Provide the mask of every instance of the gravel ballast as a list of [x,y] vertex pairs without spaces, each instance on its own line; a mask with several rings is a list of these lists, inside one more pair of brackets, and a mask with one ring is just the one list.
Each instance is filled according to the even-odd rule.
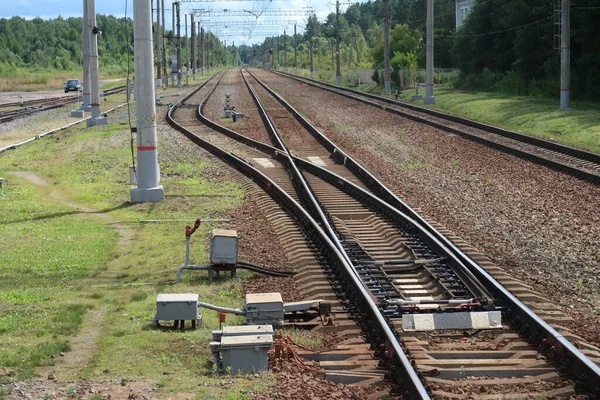
[[424,215],[446,225],[516,277],[531,285],[563,308],[575,321],[572,330],[596,345],[600,343],[600,188],[594,185],[425,125],[420,124],[367,105],[264,71],[257,71],[257,76],[278,92],[334,141],[377,176],[409,204],[420,209]]

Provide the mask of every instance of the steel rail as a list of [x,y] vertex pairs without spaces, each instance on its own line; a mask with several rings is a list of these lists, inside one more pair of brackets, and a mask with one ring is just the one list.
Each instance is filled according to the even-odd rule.
[[386,107],[367,99],[368,98],[436,117],[492,133],[511,139],[556,152],[568,156],[595,163],[600,165],[600,154],[589,152],[520,133],[500,128],[422,107],[355,90],[334,85],[309,78],[301,77],[279,71],[269,70],[269,71],[310,85],[384,110],[418,122],[426,124],[450,133],[456,134],[476,142],[551,168],[600,185],[600,175],[551,159],[487,139],[477,135],[404,112],[398,109]]
[[[338,161],[342,163],[360,179],[368,187],[373,186],[377,193],[381,192],[388,193],[393,193],[380,182],[362,166],[348,156],[336,145],[305,118],[282,97],[266,85],[251,73],[250,73],[256,81],[276,99],[281,104],[292,113],[298,122],[306,128],[312,136],[334,155],[339,155]],[[482,285],[469,268],[462,262],[450,264],[451,268],[475,296],[481,299],[484,299],[483,303],[489,309],[493,309],[493,297],[486,288]],[[450,241],[429,224],[422,224],[426,221],[419,216],[418,225],[422,226],[435,236],[446,248],[453,249],[448,245]],[[410,218],[418,215],[414,210]],[[377,185],[373,185],[373,180],[377,181]],[[367,176],[369,179],[362,178]]]
[[[494,288],[494,292],[504,303],[509,305],[509,315],[512,310],[515,322],[525,329],[523,333],[541,344],[544,351],[552,354],[554,359],[564,366],[570,369],[577,381],[577,386],[597,395],[600,395],[600,389],[598,385],[598,367],[577,349],[565,338],[559,334],[506,289],[496,280],[452,243],[448,241],[451,247],[476,270],[478,276],[480,275]],[[394,205],[388,203],[366,191],[348,180],[298,157],[292,156],[300,168],[317,176],[335,185],[341,190],[357,199],[371,196],[372,202],[379,211],[386,215],[403,215],[402,210],[411,215],[416,220],[422,220],[420,216],[407,206],[383,185],[378,183],[383,190],[387,192]],[[249,138],[227,128],[220,126],[220,130],[229,137],[270,154],[274,154],[274,158],[280,157],[281,152],[269,145]],[[348,158],[345,165],[354,160]],[[425,224],[435,231],[426,221]],[[341,151],[336,154],[346,155]]]
[[[335,273],[343,276],[341,280],[349,285],[346,295],[346,299],[352,302],[358,302],[364,307],[368,314],[368,318],[373,322],[370,327],[377,330],[376,338],[380,345],[383,341],[390,352],[391,364],[391,373],[395,375],[396,381],[409,399],[430,399],[429,395],[412,366],[402,347],[394,333],[388,325],[386,319],[381,313],[377,305],[361,281],[354,273],[352,266],[347,263],[346,258],[313,217],[282,188],[247,162],[234,154],[230,153],[203,139],[176,122],[172,115],[173,110],[186,101],[205,85],[208,81],[170,108],[166,118],[170,125],[184,134],[192,141],[226,162],[251,179],[267,192],[275,201],[283,206],[295,220],[300,219],[299,225],[302,229],[309,230],[312,237],[321,244],[319,249],[322,255],[329,261],[331,266],[336,266]],[[198,107],[197,114],[201,114],[208,97],[214,92],[214,88]]]
[[[14,150],[19,147],[23,145],[42,138],[45,136],[64,130],[81,123],[91,118],[92,117],[86,117],[63,126],[43,133],[35,136],[24,141],[18,143],[5,146],[0,149],[0,154],[8,150]],[[109,113],[121,108],[127,105],[127,103],[123,103],[113,108],[103,112],[105,113]]]
[[[0,123],[4,123],[22,117],[39,112],[46,111],[66,106],[68,104],[76,102],[80,99],[78,96],[73,96],[69,97],[61,97],[49,99],[35,100],[30,100],[31,104],[37,104],[37,107],[29,106],[18,109],[5,111],[0,111]],[[121,92],[125,90],[126,86],[114,87],[103,92],[103,97]]]
[[278,95],[269,88],[264,88],[273,93],[277,99],[281,99],[283,105],[295,111],[293,113],[303,125],[319,133],[319,137],[334,156],[338,156],[349,169],[353,170],[364,184],[372,190],[385,201],[412,218],[431,232],[456,254],[462,262],[468,266],[472,274],[490,290],[494,296],[508,306],[516,324],[520,326],[523,334],[528,336],[532,341],[537,343],[556,356],[556,361],[572,372],[579,386],[591,393],[600,397],[600,367],[594,363],[582,353],[570,342],[544,321],[467,255],[428,223],[417,213],[400,199],[376,178],[339,148]]

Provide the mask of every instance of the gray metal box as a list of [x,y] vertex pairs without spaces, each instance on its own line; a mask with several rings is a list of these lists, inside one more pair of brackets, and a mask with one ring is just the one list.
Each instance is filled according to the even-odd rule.
[[269,293],[247,294],[245,307],[247,324],[252,325],[261,325],[265,324],[280,325],[284,325],[284,308],[282,298],[280,293],[274,292],[276,293]]
[[211,233],[211,243],[210,260],[213,265],[220,265],[224,264],[229,265],[233,265],[237,264],[238,248],[238,239],[236,230],[213,229]]
[[242,336],[226,336],[221,338],[221,351],[223,363],[223,370],[235,373],[241,372],[252,373],[260,371],[264,371],[268,369],[268,359],[267,352],[272,347],[273,341],[272,335],[244,335]]
[[173,320],[199,320],[198,301],[198,294],[187,293],[189,294],[159,294],[156,301],[157,307],[157,312],[154,319],[158,321]]

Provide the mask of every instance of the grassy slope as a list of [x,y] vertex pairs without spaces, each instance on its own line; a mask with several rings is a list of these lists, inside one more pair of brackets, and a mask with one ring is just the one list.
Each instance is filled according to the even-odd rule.
[[[581,102],[571,102],[572,110],[567,112],[558,110],[558,100],[520,96],[513,96],[496,93],[478,92],[474,93],[451,90],[442,88],[435,91],[436,105],[426,106],[445,112],[546,139],[600,154],[600,104]],[[415,90],[409,89],[400,94],[402,100],[409,101]],[[361,90],[373,91],[373,85],[361,85]],[[417,105],[423,105],[421,101]]]
[[[182,262],[184,252],[183,223],[139,224],[138,220],[149,219],[169,220],[222,217],[226,211],[240,204],[242,193],[235,183],[210,178],[212,164],[178,150],[169,143],[158,144],[165,193],[196,196],[184,198],[175,197],[156,204],[129,205],[128,167],[130,163],[129,133],[125,124],[114,124],[91,129],[74,128],[53,138],[41,140],[0,157],[0,175],[6,178],[6,197],[0,197],[0,214],[6,223],[0,224],[0,247],[3,263],[0,275],[0,368],[13,369],[15,376],[0,378],[0,382],[33,377],[37,365],[53,364],[55,360],[50,356],[69,347],[69,336],[78,331],[88,309],[103,310],[103,320],[97,326],[101,331],[99,344],[92,361],[71,372],[70,379],[115,377],[150,381],[167,393],[185,391],[198,398],[243,398],[248,391],[265,390],[269,378],[238,380],[234,385],[221,385],[219,378],[212,375],[207,360],[211,359],[208,343],[212,329],[218,327],[217,315],[205,312],[205,326],[193,332],[163,332],[150,329],[155,309],[156,294],[166,292],[198,292],[202,300],[228,306],[240,306],[240,279],[208,283],[204,274],[184,273],[184,282],[174,287],[164,283],[175,279],[175,270]],[[213,226],[203,225],[193,239],[192,260],[197,263],[207,262],[208,257],[204,239]],[[45,179],[49,186],[38,186],[8,172],[29,170]],[[129,243],[120,242],[114,221],[125,221],[133,234]],[[103,217],[79,211],[72,204],[102,211]],[[121,285],[147,282],[159,285]],[[229,318],[227,323],[234,323],[237,318]]]

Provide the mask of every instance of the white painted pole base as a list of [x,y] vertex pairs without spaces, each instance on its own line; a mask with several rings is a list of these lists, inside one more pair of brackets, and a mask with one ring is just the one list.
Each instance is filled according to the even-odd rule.
[[164,190],[162,185],[151,188],[131,188],[130,191],[131,198],[131,202],[135,203],[152,202],[156,202],[160,201],[164,199]]
[[433,94],[433,86],[432,84],[426,86],[426,93],[423,99],[423,103],[426,104],[436,104],[435,98]]
[[391,83],[390,81],[386,81],[384,82],[385,92],[386,94],[390,94],[391,92]]
[[336,78],[336,85],[341,85],[341,76],[337,75]]
[[560,92],[560,110],[567,111],[571,110],[570,109],[570,92],[565,90],[564,90]]
[[89,94],[84,94],[83,97],[83,101],[82,105],[80,109],[85,112],[90,112],[91,110],[91,95]]

